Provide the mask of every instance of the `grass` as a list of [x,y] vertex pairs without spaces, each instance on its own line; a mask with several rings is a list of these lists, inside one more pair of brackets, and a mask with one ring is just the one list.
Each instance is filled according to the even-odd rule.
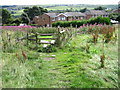
[[[91,38],[91,35],[87,34],[80,34],[82,35],[78,35],[75,37],[63,47],[59,49],[58,47],[56,51],[57,52],[45,53],[38,52],[35,50],[30,50],[26,47],[23,46],[22,48],[17,50],[17,52],[10,53],[4,52],[0,52],[0,57],[2,57],[2,80],[3,86],[1,87],[8,88],[8,87],[15,88],[117,88],[118,86],[118,43],[113,41],[109,43],[106,43],[105,46],[104,50],[106,58],[105,61],[105,68],[100,68],[101,63],[100,62],[100,56],[103,52],[102,41],[99,37],[99,42],[96,44],[90,42]],[[21,53],[23,49],[24,51],[27,56],[27,58],[24,63],[20,62],[25,59],[24,58]],[[87,52],[85,48],[87,43],[90,47],[89,52]],[[20,59],[17,58],[16,53],[20,56]],[[51,37],[50,35],[46,38]]]
[[[88,38],[88,36],[87,35],[83,35],[81,36],[77,36],[79,37],[75,38],[72,40],[70,45],[72,45],[71,48],[67,49],[61,50],[56,54],[56,62],[58,63],[58,67],[57,67],[59,71],[63,73],[65,78],[62,78],[62,81],[63,83],[59,85],[61,86],[69,88],[101,88],[101,87],[105,88],[109,88],[118,87],[117,82],[118,84],[117,69],[119,67],[115,65],[118,63],[117,49],[117,45],[111,45],[112,48],[107,49],[108,45],[106,45],[106,53],[105,53],[107,58],[105,62],[105,68],[101,69],[103,68],[100,69],[100,60],[101,49],[102,49],[99,44],[95,45],[92,45],[90,49],[91,53],[86,53],[85,51],[81,51],[81,44],[85,43],[85,42],[84,38]],[[113,53],[115,54],[112,54]],[[111,57],[113,58],[110,58]],[[61,79],[60,80],[61,82]]]

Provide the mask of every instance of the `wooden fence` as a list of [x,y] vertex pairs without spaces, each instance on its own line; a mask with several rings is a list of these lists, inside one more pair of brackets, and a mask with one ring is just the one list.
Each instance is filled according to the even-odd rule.
[[[56,31],[56,33],[36,33],[38,32],[34,33],[27,33],[26,36],[22,37],[23,38],[18,38],[17,42],[18,41],[25,40],[27,41],[27,46],[29,43],[29,41],[33,41],[37,44],[50,44],[55,45],[59,47],[63,46],[63,44],[64,46],[66,42],[67,43],[72,37],[76,35],[76,29],[74,28],[75,29],[71,28],[67,29],[69,28],[65,29],[67,28],[62,28],[58,27]],[[51,38],[41,38],[41,36],[51,36]]]

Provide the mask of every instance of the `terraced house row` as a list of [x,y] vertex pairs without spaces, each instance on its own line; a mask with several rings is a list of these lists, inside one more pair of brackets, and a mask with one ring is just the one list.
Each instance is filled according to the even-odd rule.
[[53,22],[62,21],[72,21],[76,20],[89,19],[92,17],[98,17],[99,16],[108,17],[109,13],[106,12],[101,10],[88,10],[84,13],[78,12],[72,12],[58,13],[44,13],[43,15],[35,16],[33,19],[33,23],[38,25],[39,26],[46,26],[51,27]]

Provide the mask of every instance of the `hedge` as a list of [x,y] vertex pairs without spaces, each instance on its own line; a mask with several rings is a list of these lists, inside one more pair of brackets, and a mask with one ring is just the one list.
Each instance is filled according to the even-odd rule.
[[105,17],[100,17],[102,16],[95,18],[90,18],[89,20],[85,20],[73,21],[59,21],[52,24],[53,27],[58,27],[56,26],[65,27],[70,27],[72,25],[74,27],[76,27],[76,24],[78,28],[79,27],[83,25],[84,24],[96,24],[94,23],[99,24],[107,24],[107,25],[111,24],[110,19],[111,18]]

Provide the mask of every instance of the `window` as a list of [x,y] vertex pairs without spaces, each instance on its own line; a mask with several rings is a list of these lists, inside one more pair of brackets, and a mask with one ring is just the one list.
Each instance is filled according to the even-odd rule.
[[55,21],[55,18],[52,18],[52,21]]
[[65,20],[65,17],[61,17],[61,20]]
[[97,17],[95,14],[94,17]]
[[80,18],[83,19],[83,17]]
[[58,19],[59,20],[61,20],[59,16]]
[[78,19],[78,17],[75,18]]
[[48,27],[51,25],[47,24],[47,28]]
[[58,20],[65,20],[67,18],[65,17],[58,17]]
[[104,14],[103,17],[106,17]]

